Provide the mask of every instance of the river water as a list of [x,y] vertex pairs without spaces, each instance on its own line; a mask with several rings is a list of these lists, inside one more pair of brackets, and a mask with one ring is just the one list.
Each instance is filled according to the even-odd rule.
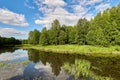
[[97,57],[80,55],[66,54],[62,54],[47,52],[40,51],[32,49],[11,48],[0,48],[0,80],[120,80],[120,58],[119,56],[115,57]]

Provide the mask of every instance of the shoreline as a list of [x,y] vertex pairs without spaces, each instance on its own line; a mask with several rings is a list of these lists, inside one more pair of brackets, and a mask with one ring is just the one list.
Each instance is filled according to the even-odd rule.
[[101,56],[106,57],[111,56],[112,57],[116,56],[120,56],[120,47],[118,46],[104,47],[95,46],[83,45],[52,45],[46,46],[36,45],[32,45],[28,44],[26,45],[22,45],[22,48],[30,49],[34,49],[47,52],[59,53],[64,54],[77,54],[89,56]]

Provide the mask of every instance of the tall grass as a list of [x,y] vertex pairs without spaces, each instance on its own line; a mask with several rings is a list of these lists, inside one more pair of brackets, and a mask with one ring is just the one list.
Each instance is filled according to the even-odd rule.
[[69,54],[67,53],[72,54],[70,53],[74,54],[73,53],[79,54],[90,55],[95,56],[93,55],[104,56],[102,55],[106,56],[115,55],[113,56],[120,55],[120,46],[116,46],[106,47],[95,46],[85,45],[52,45],[48,46],[34,45],[23,45],[24,48],[31,48],[45,51],[50,52],[62,53],[66,53]]

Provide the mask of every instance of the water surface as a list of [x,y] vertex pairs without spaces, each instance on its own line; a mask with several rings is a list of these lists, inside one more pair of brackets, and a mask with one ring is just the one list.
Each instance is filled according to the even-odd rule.
[[89,57],[81,55],[59,54],[48,52],[47,53],[45,52],[32,49],[24,50],[25,49],[11,48],[1,48],[0,51],[0,80],[34,80],[32,79],[37,80],[120,80],[120,57],[105,57],[107,58],[99,57],[95,57],[89,56]]

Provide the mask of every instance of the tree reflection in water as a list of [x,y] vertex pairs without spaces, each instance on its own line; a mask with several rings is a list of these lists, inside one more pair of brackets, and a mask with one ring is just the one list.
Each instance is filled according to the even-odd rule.
[[20,48],[11,47],[13,48],[9,47],[0,47],[0,54],[7,52],[10,52],[12,53],[16,50]]
[[[80,79],[87,79],[85,78],[92,80],[111,80],[113,79],[118,80],[120,79],[119,74],[120,76],[119,70],[120,72],[120,57],[108,58],[110,57],[102,58],[104,57],[99,57],[87,56],[89,57],[82,55],[75,55],[71,54],[73,55],[67,54],[61,54],[46,52],[30,49],[29,51],[28,49],[28,52],[29,60],[34,62],[35,63],[39,62],[40,60],[45,66],[48,62],[49,63],[52,69],[52,71],[54,74],[54,75],[58,76],[61,70],[62,69],[63,69],[68,73],[73,76],[74,76],[74,78],[79,80]],[[113,64],[114,62],[114,66]]]
[[66,71],[74,76],[75,80],[81,80],[79,79],[86,80],[114,80],[112,78],[99,76],[97,75],[92,71],[91,70],[92,67],[89,61],[77,59],[75,60],[75,64],[71,64],[67,62],[67,63],[64,64],[64,68]]

